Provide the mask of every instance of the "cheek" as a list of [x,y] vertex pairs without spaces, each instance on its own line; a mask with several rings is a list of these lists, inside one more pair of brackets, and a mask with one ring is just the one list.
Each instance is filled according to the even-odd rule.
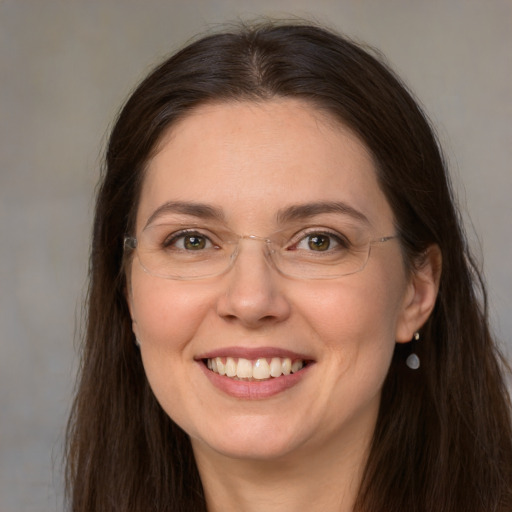
[[307,306],[303,305],[302,309],[307,315],[309,326],[313,326],[315,339],[321,340],[321,360],[326,393],[320,406],[331,411],[330,420],[332,429],[338,428],[341,418],[347,419],[360,413],[378,402],[378,397],[390,365],[395,345],[395,327],[401,311],[402,295],[402,280],[376,279],[360,279],[365,274],[360,274],[353,279],[347,278],[336,286],[334,282],[317,288],[311,286]]
[[323,341],[328,351],[329,357],[335,357],[344,370],[353,365],[364,352],[364,357],[372,360],[389,359],[395,344],[395,329],[401,313],[404,285],[404,280],[398,272],[395,276],[383,274],[372,276],[372,273],[347,276],[343,282],[315,283],[310,287],[307,297],[307,304],[303,304],[301,308],[307,316],[309,325],[316,331],[316,336]]
[[131,292],[132,317],[134,321],[134,331],[144,347],[163,350],[184,350],[205,317],[207,311],[211,305],[211,297],[199,286],[189,283],[185,292],[180,282],[156,278],[133,271],[132,275]]
[[194,393],[196,373],[192,341],[205,320],[211,307],[211,300],[200,287],[188,284],[186,292],[182,289],[183,283],[155,278],[145,275],[134,275],[131,289],[132,313],[134,320],[134,330],[140,341],[141,356],[146,376],[155,396],[162,407],[170,417],[188,431],[192,429],[190,419],[200,413],[200,407],[194,397]]

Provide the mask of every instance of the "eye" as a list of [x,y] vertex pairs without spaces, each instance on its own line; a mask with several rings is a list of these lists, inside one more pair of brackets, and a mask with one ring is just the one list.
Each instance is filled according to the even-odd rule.
[[328,250],[331,246],[331,239],[328,235],[320,234],[316,234],[312,235],[308,235],[306,238],[308,248],[312,250],[319,251],[324,251]]
[[310,232],[289,249],[296,250],[303,250],[319,252],[324,252],[348,248],[349,243],[340,236],[327,232]]
[[164,241],[163,246],[166,248],[187,251],[200,251],[205,249],[209,249],[215,247],[207,236],[197,232],[180,232],[171,235]]

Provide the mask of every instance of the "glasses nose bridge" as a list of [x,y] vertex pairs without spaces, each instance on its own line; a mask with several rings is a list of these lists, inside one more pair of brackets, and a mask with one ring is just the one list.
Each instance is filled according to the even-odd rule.
[[264,237],[256,235],[250,234],[248,235],[238,235],[237,248],[236,252],[238,253],[242,240],[248,240],[258,242],[262,242],[267,250],[268,253],[272,252],[271,248],[273,243],[273,241],[268,237]]
[[267,244],[273,243],[271,239],[267,237],[263,237],[256,235],[251,234],[247,235],[240,235],[239,238],[240,240],[245,239],[263,242]]
[[272,247],[273,241],[269,238],[251,234],[247,235],[237,235],[238,237],[235,245],[235,249],[231,257],[231,263],[230,267],[234,265],[239,256],[240,252],[241,242],[245,240],[257,242],[262,242],[264,245],[264,254],[266,261],[275,267],[275,262],[273,261],[272,254],[275,251]]

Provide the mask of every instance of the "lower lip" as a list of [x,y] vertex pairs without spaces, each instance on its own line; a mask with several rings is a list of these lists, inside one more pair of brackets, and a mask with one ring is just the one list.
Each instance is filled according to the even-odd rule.
[[208,369],[202,361],[197,361],[206,376],[214,386],[226,394],[235,398],[246,400],[259,400],[271,397],[283,392],[299,383],[307,374],[312,364],[309,364],[298,372],[291,374],[260,381],[249,381],[237,380],[224,376],[222,376]]

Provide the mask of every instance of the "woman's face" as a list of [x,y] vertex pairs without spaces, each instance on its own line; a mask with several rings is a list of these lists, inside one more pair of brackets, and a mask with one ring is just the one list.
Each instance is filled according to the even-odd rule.
[[[219,276],[193,280],[167,279],[148,274],[134,256],[129,273],[129,305],[147,377],[157,399],[168,415],[190,435],[195,450],[213,450],[228,456],[266,459],[284,456],[297,450],[311,453],[319,447],[368,440],[374,428],[381,391],[396,341],[406,341],[414,334],[406,313],[414,290],[404,266],[398,240],[373,245],[367,265],[361,272],[332,279],[305,279],[281,275],[265,256],[265,242],[244,238],[233,267]],[[191,236],[176,239],[171,249],[194,253],[216,245],[205,237],[228,229],[238,234],[264,237],[281,230],[295,233],[304,227],[323,233],[348,225],[373,239],[395,234],[392,211],[377,183],[375,166],[368,151],[355,135],[306,103],[293,100],[274,100],[260,103],[238,102],[202,106],[176,124],[162,141],[146,172],[136,222],[136,236],[157,226],[175,224],[195,231]],[[326,239],[310,236],[287,246],[286,250],[323,253]],[[226,377],[208,368],[208,360],[218,358],[227,373],[251,374],[262,378]],[[289,361],[306,367],[287,376]],[[330,238],[331,246],[337,248],[336,239]]]

